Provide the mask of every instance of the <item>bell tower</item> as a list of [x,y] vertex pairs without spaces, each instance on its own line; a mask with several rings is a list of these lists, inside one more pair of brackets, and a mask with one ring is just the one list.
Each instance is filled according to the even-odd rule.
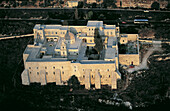
[[60,51],[61,49],[61,56],[63,57],[67,57],[67,53],[66,42],[65,44],[64,39],[61,44]]

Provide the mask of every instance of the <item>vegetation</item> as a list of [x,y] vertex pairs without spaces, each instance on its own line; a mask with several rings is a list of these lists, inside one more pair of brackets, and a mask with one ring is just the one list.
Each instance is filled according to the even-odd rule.
[[[164,47],[164,52],[156,52],[152,55],[160,55],[158,56],[151,56],[148,61],[149,61],[148,63],[149,69],[147,70],[142,70],[138,72],[134,72],[133,74],[127,74],[132,77],[134,78],[131,81],[130,79],[130,84],[127,88],[126,90],[122,90],[120,93],[121,97],[124,100],[130,101],[133,105],[140,107],[146,107],[149,109],[152,105],[157,104],[157,105],[162,104],[161,102],[166,102],[170,101],[168,98],[169,96],[170,88],[169,90],[170,84],[169,67],[170,63],[169,59],[165,60],[165,59],[160,60],[157,58],[164,58],[169,57],[162,54],[169,53],[170,53],[169,47],[166,43],[166,47]],[[145,109],[146,111],[146,108],[142,109],[144,110]],[[167,104],[168,103],[163,103],[165,104]],[[151,107],[153,108],[152,110],[155,108]]]
[[124,44],[122,44],[118,43],[119,50],[119,54],[126,54],[127,50],[127,46]]
[[14,35],[21,35],[34,33],[33,32],[34,23],[24,22],[25,21],[21,22],[15,22],[15,24],[12,22],[4,21],[0,21],[0,30],[1,34]]
[[84,4],[81,0],[80,2],[79,0],[77,8],[83,8]]
[[151,9],[159,10],[160,8],[160,4],[157,2],[153,2],[151,6]]
[[104,0],[103,5],[106,7],[116,8],[118,6],[115,5],[116,1],[117,0]]
[[68,81],[68,85],[74,88],[76,88],[80,87],[80,83],[78,79],[74,74]]
[[162,48],[164,49],[164,53],[170,53],[170,45],[166,43],[162,43]]
[[137,29],[138,31],[139,36],[142,37],[153,37],[155,33],[155,30],[151,28],[145,27],[143,28],[139,28]]
[[158,39],[170,39],[170,28],[168,27],[158,27],[154,30],[156,30],[155,33],[155,38]]
[[95,46],[94,47],[98,53],[99,55],[100,53],[103,49],[103,45],[102,38],[99,34],[99,29],[96,28],[95,31],[94,36],[95,34],[94,38]]

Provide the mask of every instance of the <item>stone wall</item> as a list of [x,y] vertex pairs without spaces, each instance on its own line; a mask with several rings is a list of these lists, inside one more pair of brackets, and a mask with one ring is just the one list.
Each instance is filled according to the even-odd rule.
[[119,54],[119,63],[123,65],[131,65],[132,61],[133,63],[133,65],[139,65],[140,63],[139,54]]
[[[56,70],[60,70],[61,74],[61,80],[63,84],[67,82],[71,76],[75,75],[79,79],[80,83],[80,84],[84,85],[85,83],[85,70],[88,69],[90,70],[90,78],[91,84],[95,84],[95,74],[99,74],[95,72],[97,71],[96,70],[100,73],[101,77],[101,84],[104,85],[111,85],[111,72],[113,72],[117,75],[117,79],[118,79],[122,78],[115,72],[115,63],[111,63],[101,64],[102,63],[97,64],[93,64],[93,62],[89,63],[90,64],[76,63],[72,63],[69,61],[65,61],[61,62],[26,62],[25,69],[29,71],[28,72],[29,78],[31,83],[41,83],[42,81],[41,73],[43,70],[46,76],[42,76],[46,78],[46,82],[49,83],[56,82]],[[43,84],[45,84],[44,82]]]

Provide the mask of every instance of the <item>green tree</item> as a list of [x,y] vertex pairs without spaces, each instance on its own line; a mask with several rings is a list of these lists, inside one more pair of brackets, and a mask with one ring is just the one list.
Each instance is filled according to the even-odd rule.
[[169,27],[158,27],[155,32],[155,38],[158,39],[163,39],[161,38],[166,39],[170,39],[170,31]]
[[114,8],[118,7],[115,5],[116,1],[117,0],[104,0],[103,5],[109,7]]
[[91,11],[90,10],[87,14],[86,19],[92,19],[93,16],[93,12]]
[[78,88],[80,85],[80,83],[78,79],[74,74],[68,81],[68,83],[67,81],[68,85],[73,87],[74,88]]
[[92,6],[92,8],[96,8],[97,4],[95,3],[93,3]]
[[166,7],[166,8],[170,9],[170,3],[168,3]]
[[151,6],[152,9],[159,10],[160,8],[160,4],[157,2],[153,2]]
[[170,45],[166,43],[162,43],[162,48],[163,48],[165,53],[170,53]]
[[94,38],[95,46],[94,47],[98,53],[99,55],[100,53],[103,49],[103,45],[102,38],[99,34],[99,29],[97,28],[95,29]]
[[84,4],[81,0],[80,2],[79,0],[77,8],[83,8]]
[[142,37],[153,37],[155,33],[155,30],[150,28],[145,27],[143,28],[137,28],[139,36]]

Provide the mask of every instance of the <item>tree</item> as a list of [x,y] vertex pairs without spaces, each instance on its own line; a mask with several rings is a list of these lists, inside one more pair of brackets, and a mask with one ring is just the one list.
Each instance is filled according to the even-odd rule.
[[92,4],[92,8],[96,8],[96,5],[98,4],[94,3]]
[[74,74],[73,76],[70,76],[72,77],[68,80],[67,84],[68,82],[68,85],[73,87],[74,88],[78,88],[80,85],[80,83],[78,79]]
[[153,37],[155,33],[155,31],[154,30],[150,28],[145,27],[143,28],[138,28],[140,29],[137,28],[139,36],[142,37]]
[[91,11],[90,10],[87,14],[87,18],[85,19],[92,19],[93,15],[93,12]]
[[163,39],[161,38],[166,39],[170,39],[170,31],[169,27],[158,27],[155,32],[155,38],[158,39]]
[[169,4],[165,7],[169,9],[170,9],[170,3],[168,3]]
[[116,4],[116,0],[104,0],[103,5],[109,7],[115,8],[116,7],[115,2]]
[[99,34],[99,29],[97,28],[95,29],[94,38],[95,46],[94,47],[98,53],[99,55],[100,53],[103,49],[103,45],[102,38]]
[[159,10],[160,8],[160,4],[157,2],[153,2],[151,6],[151,9]]
[[162,43],[162,48],[164,49],[164,53],[170,53],[170,45],[166,43]]
[[84,4],[81,0],[80,2],[79,0],[77,8],[83,8]]

